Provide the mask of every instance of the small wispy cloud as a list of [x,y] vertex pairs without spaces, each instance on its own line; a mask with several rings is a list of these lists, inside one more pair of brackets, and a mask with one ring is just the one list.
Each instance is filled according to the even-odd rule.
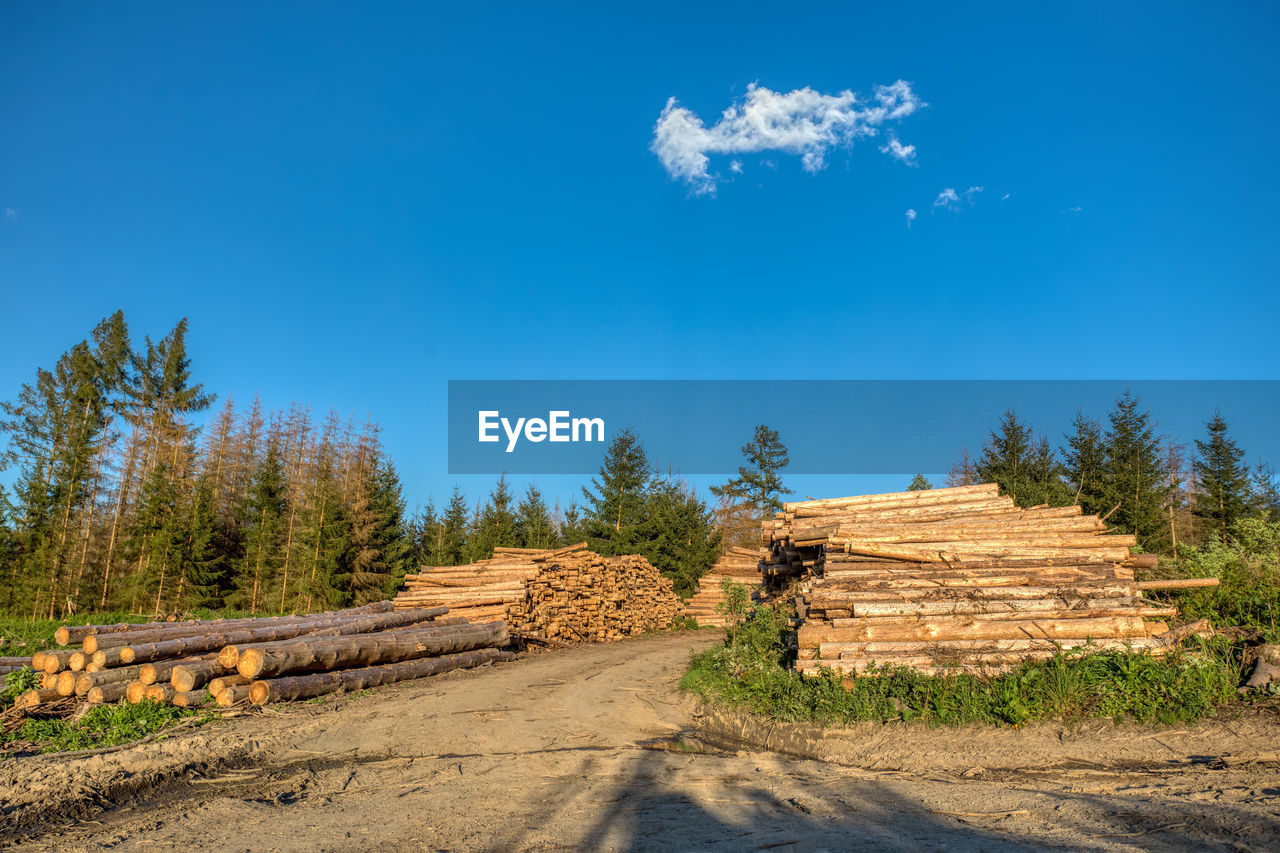
[[916,149],[914,145],[904,145],[895,137],[890,137],[887,143],[879,148],[882,153],[886,153],[895,158],[908,165],[915,165],[916,155]]
[[954,188],[944,188],[938,195],[932,205],[935,209],[941,207],[946,209],[957,210],[966,204],[972,205],[976,195],[984,191],[984,186],[971,186],[962,193],[958,193]]
[[909,229],[917,217],[917,212],[913,209],[908,209],[905,214],[906,224]]
[[743,167],[741,161],[737,160],[733,160],[730,164],[730,170],[736,174],[741,174],[743,171]]
[[1066,213],[1078,214],[1083,210],[1082,206],[1074,206],[1066,208],[1063,212]]
[[1001,201],[1006,201],[1011,197],[1011,193],[1005,192],[1001,197]]
[[5,207],[4,214],[5,218],[12,220],[16,220],[18,218],[18,214],[16,210],[10,207]]
[[[848,89],[831,96],[807,87],[783,93],[752,83],[742,101],[728,106],[717,123],[709,127],[695,114],[670,97],[655,125],[651,147],[669,175],[690,185],[695,194],[714,194],[717,180],[710,172],[710,155],[755,153],[774,151],[800,156],[804,170],[815,173],[825,168],[827,152],[835,147],[849,147],[858,139],[876,136],[887,123],[898,122],[927,105],[901,80],[887,86],[877,86],[870,97],[861,97]],[[887,153],[907,163],[915,154],[914,146],[900,144],[895,137],[886,147]]]

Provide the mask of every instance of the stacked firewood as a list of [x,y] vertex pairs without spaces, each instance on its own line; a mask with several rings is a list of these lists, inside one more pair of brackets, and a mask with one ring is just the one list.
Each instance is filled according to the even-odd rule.
[[313,615],[136,624],[62,626],[54,636],[59,645],[80,647],[37,652],[30,664],[43,674],[41,687],[20,697],[19,706],[32,706],[76,695],[89,703],[154,700],[192,708],[212,699],[224,707],[248,699],[258,703],[313,697],[343,689],[357,689],[510,658],[501,648],[509,641],[505,622],[476,623],[448,614],[448,607],[396,610],[389,601]]
[[604,557],[579,545],[537,558],[539,574],[527,581],[524,602],[510,606],[508,619],[514,630],[527,637],[551,641],[572,642],[605,642],[671,627],[680,612],[681,603],[673,588],[673,584],[642,556],[632,555]]
[[1133,568],[1147,557],[1130,558],[1133,536],[1107,534],[1103,520],[1070,507],[1020,509],[993,484],[790,503],[762,531],[770,552],[764,567],[771,575],[798,576],[798,671],[813,673],[826,669],[853,674],[891,663],[932,672],[1000,672],[1027,660],[1051,657],[1060,650],[1131,648],[1161,650],[1166,646],[1167,619],[1176,612],[1143,599],[1142,589],[1213,584],[1214,580],[1137,583]]
[[469,618],[505,619],[513,632],[536,642],[601,642],[670,627],[681,609],[671,582],[641,556],[604,557],[589,550],[584,542],[557,549],[495,548],[493,558],[462,566],[423,568],[419,573],[406,576],[406,588],[395,598],[395,608],[442,606]]
[[725,598],[722,583],[726,579],[745,585],[757,598],[761,583],[761,562],[766,552],[759,549],[751,549],[734,546],[727,550],[699,581],[697,591],[684,605],[683,615],[694,618],[701,626],[724,626],[729,618],[718,610]]
[[476,563],[458,566],[423,567],[419,573],[405,576],[405,587],[394,600],[396,609],[448,606],[452,614],[474,620],[505,619],[508,606],[523,602],[525,595],[525,582],[536,575],[541,567],[534,559],[556,551],[500,547],[494,549],[494,557]]

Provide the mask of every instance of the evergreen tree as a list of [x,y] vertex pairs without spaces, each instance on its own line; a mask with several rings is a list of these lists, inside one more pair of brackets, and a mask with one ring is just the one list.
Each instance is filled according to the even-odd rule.
[[429,500],[426,507],[413,522],[412,535],[414,546],[414,559],[418,566],[439,566],[438,555],[442,545],[443,523],[436,510],[434,500]]
[[488,501],[480,511],[475,527],[475,534],[470,541],[470,561],[476,561],[492,557],[495,546],[517,547],[517,520],[514,503],[509,484],[504,474],[499,479]]
[[1067,447],[1064,451],[1064,477],[1074,493],[1074,503],[1079,504],[1084,513],[1101,515],[1112,507],[1104,505],[1107,499],[1107,476],[1106,455],[1100,422],[1087,418],[1082,410],[1077,410],[1073,423],[1073,432],[1067,436]]
[[783,496],[792,494],[792,490],[784,487],[779,471],[790,463],[787,449],[780,439],[778,432],[765,425],[757,425],[752,440],[740,449],[748,464],[739,467],[737,477],[720,486],[712,486],[711,491],[714,495],[727,498],[738,503],[744,503],[753,509],[759,518],[764,518],[783,509]]
[[219,548],[219,532],[213,487],[210,477],[202,477],[195,493],[189,522],[183,563],[185,568],[183,578],[186,582],[187,594],[179,597],[179,606],[200,607],[211,609],[219,609],[224,606],[224,598],[231,590],[231,567],[225,551]]
[[646,516],[637,529],[638,551],[674,583],[677,592],[683,595],[692,593],[699,579],[714,563],[720,547],[720,534],[715,525],[714,513],[682,481],[669,477],[656,479],[652,484],[646,504]]
[[917,473],[913,478],[907,487],[907,491],[916,491],[931,490],[934,488],[931,482],[921,473]]
[[468,516],[466,499],[459,486],[455,486],[442,520],[442,544],[437,558],[440,565],[449,566],[459,565],[464,562],[469,549],[468,538]]
[[1271,465],[1260,462],[1253,469],[1251,481],[1251,503],[1253,511],[1257,513],[1269,521],[1275,521],[1280,518],[1280,489],[1274,469]]
[[542,495],[533,483],[530,483],[516,510],[516,539],[518,547],[533,548],[553,548],[557,542],[557,532]]
[[586,541],[588,533],[585,519],[579,507],[575,501],[571,501],[568,507],[563,513],[558,532],[559,545],[566,546]]
[[1153,551],[1167,541],[1164,508],[1169,489],[1169,479],[1163,447],[1154,430],[1149,412],[1140,410],[1140,399],[1126,391],[1117,401],[1109,417],[1109,426],[1103,438],[1107,473],[1105,503],[1117,508],[1108,520],[1109,524],[1122,531],[1137,534],[1141,546]]
[[282,553],[284,517],[287,508],[284,472],[278,448],[271,442],[249,488],[247,508],[245,515],[244,554],[236,571],[237,605],[254,613],[264,608],[268,592],[282,563]]
[[412,544],[404,518],[405,505],[400,479],[392,463],[388,458],[377,467],[373,476],[371,497],[376,520],[372,541],[379,558],[377,575],[381,576],[380,585],[373,576],[352,596],[355,603],[362,604],[390,597],[402,584],[414,561]]
[[653,475],[644,448],[630,428],[626,428],[615,437],[607,451],[598,477],[592,479],[592,489],[582,488],[586,503],[586,527],[590,546],[599,553],[610,555],[632,553],[639,524],[644,520],[649,486]]
[[1001,416],[998,431],[992,431],[980,457],[976,470],[980,483],[998,483],[1004,492],[1011,496],[1019,506],[1030,506],[1035,504],[1029,495],[1030,461],[1033,440],[1031,427],[1018,417],[1012,407]]
[[1196,440],[1197,456],[1195,463],[1196,479],[1195,514],[1209,528],[1225,535],[1236,521],[1245,515],[1250,505],[1250,472],[1244,460],[1245,455],[1229,434],[1228,424],[1218,410],[1206,424],[1208,441]]

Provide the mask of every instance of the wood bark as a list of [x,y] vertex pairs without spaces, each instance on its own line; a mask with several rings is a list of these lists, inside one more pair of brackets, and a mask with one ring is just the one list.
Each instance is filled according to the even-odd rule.
[[307,640],[270,647],[257,647],[244,650],[236,666],[240,675],[250,679],[267,678],[287,673],[321,669],[331,670],[366,666],[503,645],[508,641],[508,630],[505,622],[489,623],[430,629],[391,631],[337,638]]
[[174,667],[169,680],[173,685],[175,690],[182,692],[189,692],[205,685],[213,678],[229,674],[229,670],[216,659],[190,664],[184,664]]
[[195,708],[204,704],[210,695],[208,691],[203,689],[182,692],[175,692],[172,702],[175,706],[185,708]]
[[92,687],[85,694],[86,701],[92,704],[100,704],[116,702],[125,697],[129,682],[120,681]]
[[251,701],[259,705],[274,702],[310,698],[342,690],[358,690],[379,685],[429,676],[461,668],[469,668],[493,662],[509,660],[515,656],[510,653],[494,649],[482,649],[472,651],[414,660],[381,666],[255,681],[249,689]]

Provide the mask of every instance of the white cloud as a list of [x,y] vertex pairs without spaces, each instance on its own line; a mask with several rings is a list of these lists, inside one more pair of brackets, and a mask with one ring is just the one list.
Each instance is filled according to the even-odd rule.
[[17,220],[18,214],[16,210],[7,206],[4,211],[5,217],[12,220]]
[[977,194],[983,192],[985,188],[981,186],[971,186],[962,193],[958,193],[954,188],[944,188],[933,202],[933,208],[943,207],[947,209],[958,210],[965,203],[972,205]]
[[1007,192],[1002,195],[1001,200],[1002,201],[1006,201],[1011,197],[1011,193],[1007,193]]
[[730,170],[737,174],[741,174],[743,171],[743,167],[741,161],[734,159],[730,164]]
[[905,214],[906,222],[908,228],[912,227],[912,224],[917,217],[917,212],[913,209],[908,209]]
[[890,137],[887,143],[879,148],[881,152],[889,154],[899,160],[909,165],[915,165],[916,150],[914,145],[904,145],[895,137]]
[[[777,151],[800,156],[804,168],[812,174],[824,168],[828,149],[851,146],[856,139],[876,136],[884,123],[901,121],[925,105],[903,80],[888,86],[877,86],[869,100],[848,90],[829,96],[808,87],[782,93],[752,83],[743,100],[728,107],[717,124],[708,127],[692,111],[679,105],[675,98],[669,99],[655,126],[651,148],[671,177],[687,182],[698,194],[715,193],[715,178],[709,173],[710,155]],[[903,146],[894,139],[890,144],[892,155],[904,160],[914,155],[914,146]]]
[[1080,206],[1074,206],[1067,208],[1067,212],[1077,214],[1081,212],[1083,208]]

